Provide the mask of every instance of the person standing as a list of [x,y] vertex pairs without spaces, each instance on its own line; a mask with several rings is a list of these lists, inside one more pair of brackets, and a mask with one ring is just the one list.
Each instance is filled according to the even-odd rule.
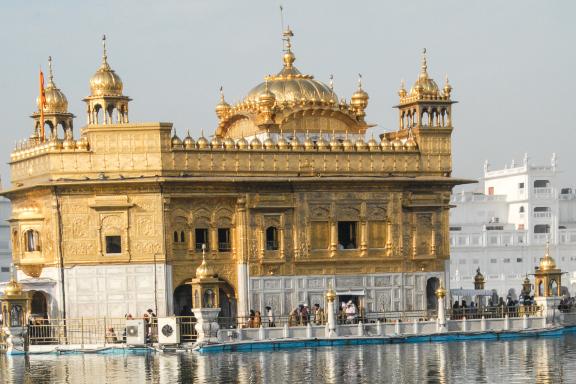
[[268,327],[275,327],[275,320],[273,311],[271,307],[270,306],[266,306],[265,308],[268,321]]
[[315,325],[321,325],[325,324],[325,313],[324,309],[320,307],[321,306],[317,303],[315,304],[314,305],[314,314],[313,321]]

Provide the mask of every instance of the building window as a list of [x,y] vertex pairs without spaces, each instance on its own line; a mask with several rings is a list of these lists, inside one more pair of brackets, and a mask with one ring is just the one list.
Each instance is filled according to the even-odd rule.
[[548,180],[535,180],[534,183],[534,188],[545,188],[549,187],[550,183]]
[[459,262],[460,265],[465,265],[466,264],[466,260],[464,259],[460,259]]
[[204,243],[206,247],[206,251],[210,249],[209,245],[208,228],[196,228],[195,231],[195,247],[196,251],[202,251],[203,245]]
[[106,254],[119,254],[122,252],[121,237],[122,236],[107,236],[105,237],[106,245]]
[[479,264],[479,259],[473,259],[472,263],[476,265]]
[[39,232],[35,230],[29,229],[31,230],[28,230],[24,233],[25,237],[25,248],[26,252],[37,252],[41,251],[40,236]]
[[510,263],[510,258],[504,258],[503,261],[505,263]]
[[0,270],[0,272],[5,273],[10,272],[10,267],[1,267]]
[[523,182],[521,183],[519,183],[518,186],[519,189],[523,189],[525,185]]
[[271,251],[279,250],[278,249],[278,232],[277,228],[272,226],[273,227],[268,227],[266,230],[266,250]]
[[488,195],[494,195],[494,187],[489,187],[488,190]]
[[453,226],[449,227],[449,230],[452,231],[461,231],[462,229],[462,227],[460,226]]
[[524,260],[520,257],[516,259],[517,263],[522,263],[523,261]]
[[219,252],[229,252],[231,249],[231,241],[230,228],[218,228],[218,248]]
[[546,224],[539,224],[534,226],[534,233],[537,234],[548,234],[550,231],[550,225]]
[[490,258],[490,263],[494,264],[497,263],[497,259],[493,258],[491,260]]
[[341,221],[343,222],[338,222],[338,249],[357,249],[357,235],[356,237],[357,222]]
[[520,206],[519,211],[519,213],[524,213],[525,211],[525,210],[524,206]]
[[184,243],[186,238],[185,233],[184,231],[174,231],[173,234],[173,242],[176,243]]

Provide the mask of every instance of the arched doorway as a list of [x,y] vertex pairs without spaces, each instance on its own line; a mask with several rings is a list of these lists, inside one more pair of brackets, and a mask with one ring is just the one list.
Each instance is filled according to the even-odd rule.
[[40,291],[35,291],[32,296],[30,307],[31,315],[38,319],[48,319],[48,312],[47,299],[45,293]]
[[182,284],[175,289],[173,295],[173,304],[174,314],[178,316],[187,316],[191,314],[190,310],[192,306],[192,289],[190,284]]
[[436,310],[437,308],[438,302],[436,296],[436,291],[439,287],[439,279],[436,277],[432,277],[427,280],[426,289],[427,306],[427,310]]

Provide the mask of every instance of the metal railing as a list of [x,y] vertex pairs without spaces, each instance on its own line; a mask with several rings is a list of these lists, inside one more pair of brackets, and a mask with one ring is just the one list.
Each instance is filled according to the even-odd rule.
[[[125,343],[126,339],[126,318],[81,318],[79,319],[34,319],[29,322],[28,327],[28,337],[30,345],[53,345],[76,344],[80,345],[91,344],[95,345]],[[181,342],[192,342],[196,340],[197,336],[194,327],[197,321],[195,317],[189,316],[176,316],[180,329]],[[147,341],[153,343],[158,341],[158,333],[157,318],[152,318],[147,327]]]
[[446,314],[447,318],[454,319],[461,319],[465,317],[467,319],[480,319],[483,317],[487,319],[492,318],[502,318],[506,317],[513,318],[523,317],[524,315],[533,316],[542,316],[542,307],[535,305],[525,305],[509,306],[503,305],[505,306],[497,306],[466,308],[455,308],[447,309]]

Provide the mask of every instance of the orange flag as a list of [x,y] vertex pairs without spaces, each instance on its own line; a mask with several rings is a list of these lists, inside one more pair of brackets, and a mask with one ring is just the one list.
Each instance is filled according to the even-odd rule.
[[43,142],[45,141],[44,116],[44,109],[46,101],[45,97],[44,82],[44,76],[42,70],[40,70],[40,107],[39,105],[40,111],[40,141]]

